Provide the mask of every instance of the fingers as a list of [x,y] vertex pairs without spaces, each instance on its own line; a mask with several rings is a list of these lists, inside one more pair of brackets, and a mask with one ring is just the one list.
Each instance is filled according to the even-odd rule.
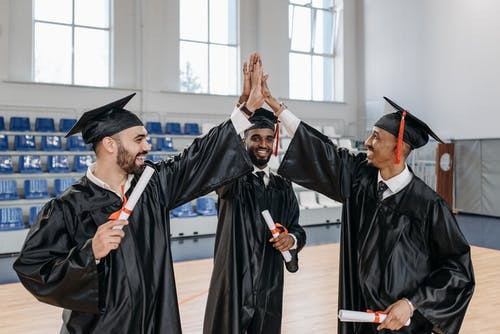
[[248,67],[248,63],[245,61],[243,64],[243,72],[245,79],[245,80],[249,79],[248,74],[249,74]]
[[288,250],[292,247],[294,242],[292,237],[286,233],[282,233],[276,238],[271,238],[269,241],[274,244],[273,245],[274,248],[280,251],[284,251]]
[[92,240],[92,248],[94,255],[95,259],[100,259],[108,255],[110,251],[118,248],[122,240],[126,233],[121,229],[113,229],[113,227],[118,226],[123,226],[128,224],[128,220],[111,220],[99,226]]
[[116,226],[123,226],[128,225],[128,220],[111,220],[101,225],[98,229],[111,229]]

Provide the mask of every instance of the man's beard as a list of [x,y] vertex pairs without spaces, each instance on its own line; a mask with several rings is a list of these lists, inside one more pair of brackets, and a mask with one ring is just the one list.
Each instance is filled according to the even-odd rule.
[[[119,142],[118,146],[117,165],[129,174],[140,175],[143,170],[145,165],[137,165],[136,162],[137,155],[135,156],[131,155]],[[144,151],[138,154],[148,154]]]
[[247,151],[250,158],[253,164],[258,167],[265,167],[268,163],[271,157],[271,153],[267,158],[263,159],[261,159],[256,156],[252,150],[248,149]]

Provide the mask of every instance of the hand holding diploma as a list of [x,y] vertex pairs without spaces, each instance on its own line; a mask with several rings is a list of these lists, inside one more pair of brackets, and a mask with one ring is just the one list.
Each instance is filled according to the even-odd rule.
[[[341,322],[362,322],[379,323],[383,323],[376,329],[380,330],[380,328],[388,318],[388,313],[383,311],[376,312],[372,311],[364,312],[345,310],[339,310],[338,316]],[[404,323],[397,329],[401,328],[403,326],[410,326],[410,318]],[[385,328],[390,328],[388,327],[382,327]]]
[[[268,210],[265,210],[261,212],[264,219],[274,238],[277,238],[280,234],[279,229],[277,229],[275,224]],[[285,262],[290,262],[292,258],[290,252],[288,251],[282,251],[283,259],[284,257]]]

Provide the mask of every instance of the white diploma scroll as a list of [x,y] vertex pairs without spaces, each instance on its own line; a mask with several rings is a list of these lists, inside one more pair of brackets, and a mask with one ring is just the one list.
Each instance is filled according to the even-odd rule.
[[[387,315],[381,312],[365,312],[346,310],[340,309],[338,316],[339,320],[343,322],[363,322],[376,323],[380,323],[384,321]],[[409,319],[405,325],[406,326],[410,325],[411,320]]]
[[[146,166],[143,172],[131,194],[127,201],[126,205],[122,209],[118,218],[120,220],[125,220],[129,217],[135,206],[137,202],[144,190],[154,172],[153,168],[149,166]],[[113,229],[122,229],[123,225],[113,226]]]
[[[276,230],[276,226],[268,210],[265,210],[261,212],[261,213],[264,219],[274,238],[278,237],[280,233]],[[290,252],[288,251],[283,251],[285,252],[281,252],[285,262],[290,262],[292,258]]]

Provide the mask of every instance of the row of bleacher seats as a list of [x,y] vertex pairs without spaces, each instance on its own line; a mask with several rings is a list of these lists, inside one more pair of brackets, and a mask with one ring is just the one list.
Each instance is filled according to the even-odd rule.
[[16,164],[13,157],[9,155],[4,156],[0,156],[0,174],[8,174],[16,172],[28,174],[33,173],[44,173],[42,172],[55,173],[85,172],[88,166],[95,161],[95,157],[92,155],[76,155],[71,158],[73,164],[70,164],[70,158],[66,155],[53,155],[48,156],[45,164],[40,155],[19,155]]
[[[164,130],[163,130],[161,122],[150,121],[145,123],[145,127],[150,134],[161,134],[184,135],[201,135],[199,124],[195,123],[185,122],[181,130],[181,123],[177,122],[166,122]],[[68,119],[64,118],[59,120],[59,125],[56,129],[54,118],[36,118],[33,131],[38,132],[56,132],[57,130],[61,132],[68,132],[76,122],[76,119]],[[10,117],[9,128],[8,126],[9,131],[32,131],[29,117]],[[5,131],[6,128],[3,116],[0,116],[0,131]]]
[[[23,197],[26,199],[38,199],[49,198],[52,196],[49,192],[49,184],[47,179],[26,179],[24,182],[24,188]],[[20,197],[18,191],[18,184],[16,180],[0,180],[0,201],[7,200],[18,200]],[[52,195],[57,196],[61,194],[76,181],[74,178],[58,178],[54,180],[54,183]]]
[[[63,140],[62,136],[42,136],[40,142],[36,138],[34,135],[16,135],[12,144],[12,146],[8,136],[0,135],[0,151],[8,151],[12,148],[15,151],[45,151],[49,152],[68,151],[89,151],[92,149],[90,145],[85,144],[81,135],[72,136]],[[148,137],[148,141],[154,151],[175,151],[172,138],[171,137],[155,138]]]
[[[30,207],[28,216],[26,220],[24,219],[23,212],[21,207],[4,207],[0,208],[0,231],[6,231],[22,229],[32,226],[35,219],[40,210],[43,205],[38,205]],[[217,212],[214,198],[208,197],[197,198],[193,206],[193,202],[187,203],[171,211],[170,216],[172,218],[182,218],[200,216],[215,216]]]

